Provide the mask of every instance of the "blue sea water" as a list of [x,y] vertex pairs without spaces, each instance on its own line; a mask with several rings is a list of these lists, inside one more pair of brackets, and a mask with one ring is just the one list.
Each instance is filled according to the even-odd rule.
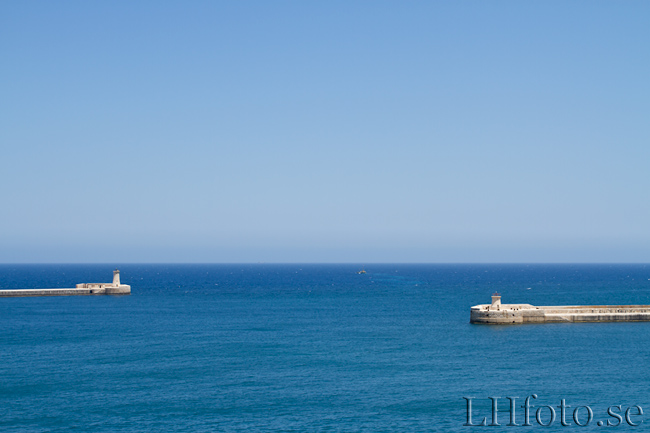
[[[416,432],[525,431],[581,431],[605,428],[620,431],[642,431],[650,422],[650,322],[492,326],[469,324],[469,306],[489,302],[491,292],[500,291],[505,303],[558,304],[650,304],[650,265],[370,265],[359,275],[360,265],[201,265],[119,265],[123,283],[132,285],[132,296],[0,298],[0,432]],[[0,265],[0,288],[72,287],[75,283],[110,281],[114,265]],[[466,427],[466,396],[473,399],[473,423],[492,416],[489,397],[499,397],[498,427]],[[606,408],[640,406],[645,414],[629,417],[640,427],[630,427],[624,419],[615,427],[598,427],[597,421],[617,423]],[[508,396],[517,398],[516,423],[524,424],[522,401],[533,393],[530,427],[508,427]],[[589,405],[594,415],[589,427],[577,427],[570,416],[575,406]],[[558,416],[551,427],[541,427],[534,416],[541,404],[554,406]],[[571,406],[566,426],[560,425],[560,400]],[[541,422],[550,422],[550,408],[541,408]],[[587,409],[581,409],[579,421],[586,422]]]

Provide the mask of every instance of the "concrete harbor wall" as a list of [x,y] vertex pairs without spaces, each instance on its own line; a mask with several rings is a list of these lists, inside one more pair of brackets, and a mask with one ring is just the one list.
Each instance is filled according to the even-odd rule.
[[20,297],[43,296],[61,296],[84,295],[105,294],[105,290],[95,289],[97,290],[89,289],[63,288],[58,288],[56,289],[26,289],[4,290],[0,290],[0,297]]
[[113,283],[87,283],[77,284],[75,288],[62,288],[40,289],[18,289],[0,290],[0,297],[27,297],[50,296],[65,296],[88,295],[127,295],[131,293],[131,287],[120,283],[119,270],[114,270]]
[[582,322],[650,321],[650,305],[607,305],[585,306],[535,306],[528,304],[501,304],[499,295],[495,294],[492,298],[492,304],[484,304],[471,307],[470,318],[470,323],[495,324],[551,323]]

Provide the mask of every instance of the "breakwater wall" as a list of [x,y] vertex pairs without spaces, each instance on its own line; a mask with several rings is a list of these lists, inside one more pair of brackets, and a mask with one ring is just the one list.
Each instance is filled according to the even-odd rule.
[[62,288],[40,289],[18,289],[0,290],[0,297],[27,297],[50,296],[64,296],[87,295],[127,295],[131,293],[131,289],[130,285],[121,284],[120,279],[120,271],[116,269],[113,273],[113,283],[85,283],[77,284],[75,288]]
[[489,324],[508,324],[586,322],[611,322],[650,321],[650,305],[601,305],[583,306],[579,305],[573,306],[535,306],[528,304],[501,304],[499,295],[494,295],[492,304],[484,304],[471,307],[470,318],[470,323]]
[[130,286],[122,286],[124,287],[104,288],[65,288],[43,289],[20,289],[0,290],[0,297],[26,297],[49,296],[64,296],[87,295],[125,295],[130,294]]

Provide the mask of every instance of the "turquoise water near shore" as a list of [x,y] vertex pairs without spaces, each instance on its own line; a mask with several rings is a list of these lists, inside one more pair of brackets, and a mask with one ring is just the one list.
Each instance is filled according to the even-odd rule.
[[[490,396],[519,397],[518,406],[531,394],[539,396],[532,404],[555,406],[559,417],[549,429],[536,423],[533,413],[529,430],[584,431],[585,427],[560,426],[558,405],[563,398],[570,406],[589,405],[595,414],[588,429],[616,419],[606,414],[609,406],[642,406],[644,414],[633,418],[650,424],[650,323],[617,323],[486,326],[469,324],[469,306],[488,302],[492,292],[499,291],[505,303],[558,304],[650,304],[650,265],[269,265],[128,265],[119,265],[123,283],[132,285],[132,295],[0,299],[0,432],[97,432],[306,432],[483,431],[480,427],[466,427],[466,396],[474,396],[474,422],[490,416]],[[110,281],[115,265],[69,265],[0,265],[0,289],[55,287],[73,287],[75,283]],[[499,402],[501,432],[524,427],[508,427],[507,400]],[[616,431],[636,430],[623,420]],[[517,423],[523,424],[523,409],[517,409]],[[544,409],[542,421],[550,421],[549,409]],[[367,274],[356,274],[363,266]]]

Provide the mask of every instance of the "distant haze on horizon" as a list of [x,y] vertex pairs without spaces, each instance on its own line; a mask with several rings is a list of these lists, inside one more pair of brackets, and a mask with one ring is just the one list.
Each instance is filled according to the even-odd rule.
[[2,169],[0,173],[0,263],[295,262],[351,263],[650,262],[650,55],[650,2],[573,1],[458,1],[450,2],[344,1],[303,2],[145,1],[136,2],[3,2],[0,6],[0,134]]

